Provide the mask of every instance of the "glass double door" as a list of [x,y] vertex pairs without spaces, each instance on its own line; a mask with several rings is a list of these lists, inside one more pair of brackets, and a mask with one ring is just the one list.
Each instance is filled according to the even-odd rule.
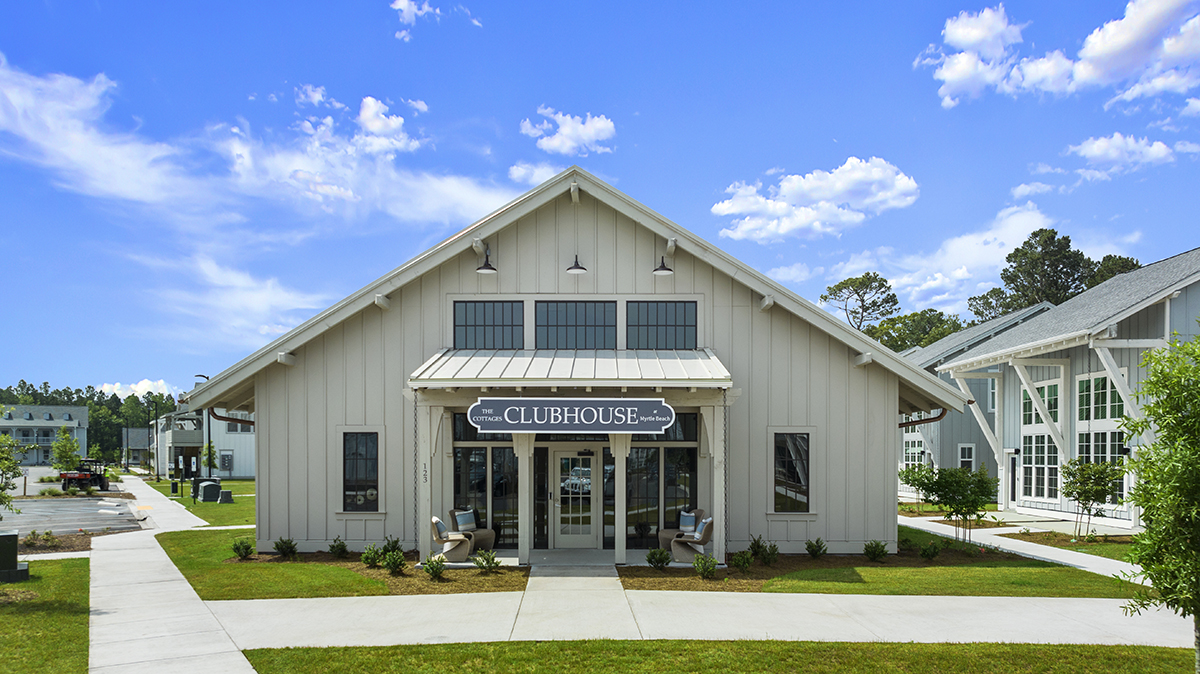
[[598,445],[566,448],[559,446],[550,449],[549,494],[552,502],[549,516],[550,522],[550,548],[600,548],[600,506],[604,481],[602,457],[605,448]]

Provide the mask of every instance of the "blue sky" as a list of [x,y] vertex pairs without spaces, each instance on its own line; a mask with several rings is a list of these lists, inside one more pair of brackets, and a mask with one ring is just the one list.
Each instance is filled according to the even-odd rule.
[[1196,247],[1200,126],[1200,2],[815,3],[447,3],[380,0],[345,3],[6,3],[0,7],[0,222],[7,328],[1,338],[0,384],[49,381],[55,386],[132,385],[189,390],[195,373],[215,374],[287,330],[565,167],[576,163],[811,300],[837,280],[873,269],[891,280],[906,311],[931,307],[967,314],[965,299],[998,284],[1004,256],[1037,227],[1054,226],[1093,258],[1114,252],[1150,262]]

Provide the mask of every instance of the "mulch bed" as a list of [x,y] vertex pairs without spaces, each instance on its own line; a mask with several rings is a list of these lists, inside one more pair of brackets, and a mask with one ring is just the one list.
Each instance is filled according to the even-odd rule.
[[109,531],[85,532],[78,532],[67,534],[53,534],[58,544],[53,546],[40,542],[33,546],[26,546],[24,537],[18,540],[18,555],[87,551],[91,551],[91,539],[96,536],[109,535],[123,532]]
[[1000,534],[1004,537],[1045,545],[1056,546],[1086,547],[1105,543],[1128,544],[1132,543],[1133,535],[1097,535],[1093,541],[1087,541],[1085,536],[1076,537],[1072,535],[1059,532],[1048,531],[1042,532]]
[[815,560],[807,555],[781,555],[771,567],[755,561],[746,573],[731,567],[717,569],[715,580],[702,580],[692,568],[669,568],[661,571],[645,566],[618,566],[618,572],[625,590],[651,590],[761,592],[766,581],[793,571],[812,569],[856,567],[873,564],[890,567],[919,567],[963,565],[979,561],[982,556],[996,560],[1024,560],[1021,556],[989,549],[984,553],[967,553],[955,548],[943,549],[933,562],[921,558],[916,547],[901,547],[897,554],[887,556],[884,562],[871,562],[863,555],[825,555]]
[[494,573],[484,573],[477,569],[446,569],[440,581],[433,581],[423,570],[413,567],[419,558],[415,551],[408,551],[404,554],[410,566],[395,576],[383,568],[369,568],[360,561],[360,553],[351,553],[349,557],[339,558],[327,552],[299,553],[294,561],[289,561],[274,553],[256,553],[244,560],[232,557],[224,561],[230,564],[324,564],[348,569],[364,577],[385,582],[392,595],[443,594],[455,594],[481,592],[521,592],[525,589],[529,573],[529,567],[502,567]]
[[[1006,528],[1013,527],[1018,525],[1001,521],[999,522],[988,519],[970,522],[968,528],[973,529],[996,528]],[[935,520],[936,523],[952,526],[956,526],[960,523],[955,520],[941,519],[943,520]]]

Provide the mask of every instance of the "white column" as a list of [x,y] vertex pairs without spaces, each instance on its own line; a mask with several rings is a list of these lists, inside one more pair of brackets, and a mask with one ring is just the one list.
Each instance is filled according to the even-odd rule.
[[[629,454],[631,445],[631,434],[610,434],[611,448],[614,458],[615,483],[614,488],[614,558],[616,564],[625,564],[627,560],[626,548],[627,540],[627,458]],[[601,506],[599,510],[601,524],[600,537],[602,542],[603,532],[603,511],[602,498],[603,490],[601,489]],[[596,492],[593,487],[593,500]],[[603,472],[601,456],[601,474]],[[593,508],[594,514],[597,509]]]
[[[416,535],[420,557],[423,562],[432,551],[432,537],[430,528],[432,513],[431,458],[434,451],[434,419],[431,406],[420,402],[420,391],[417,395],[418,412],[417,416],[417,464],[414,468],[417,474],[418,496],[418,511]],[[441,409],[437,410],[437,418],[440,419]]]
[[513,433],[514,450],[518,463],[518,560],[520,564],[529,564],[532,548],[534,493],[535,488],[544,488],[544,485],[534,485],[533,450],[535,433]]
[[712,510],[710,514],[713,519],[713,554],[720,564],[725,562],[725,544],[727,523],[725,519],[725,475],[726,469],[725,422],[725,406],[704,407],[703,411],[712,410],[712,424],[705,424],[705,428],[710,429],[709,445],[711,449],[713,470],[712,475]]

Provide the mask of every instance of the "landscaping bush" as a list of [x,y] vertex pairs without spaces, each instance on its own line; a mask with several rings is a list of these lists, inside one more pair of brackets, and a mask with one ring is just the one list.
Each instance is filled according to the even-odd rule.
[[762,563],[767,566],[771,566],[778,560],[779,554],[778,546],[774,543],[769,543],[759,558]]
[[749,551],[755,559],[762,559],[762,556],[767,547],[761,535],[752,538],[749,544]]
[[57,537],[53,535],[52,531],[48,530],[41,535],[41,543],[47,547],[52,548],[57,548],[61,546],[61,542]]
[[38,493],[41,496],[48,496],[55,497],[62,496],[63,492],[59,489],[55,487],[42,488]]
[[232,544],[232,549],[236,556],[241,560],[249,559],[255,552],[255,546],[252,540],[248,538],[238,538]]
[[921,558],[930,561],[936,558],[941,553],[941,547],[936,540],[932,540],[918,550]]
[[423,565],[423,569],[429,576],[432,581],[439,581],[446,570],[446,564],[444,558],[440,555],[435,557],[431,552],[426,558]]
[[873,540],[868,542],[864,546],[863,553],[870,561],[877,562],[882,562],[888,554],[886,544],[878,540]]
[[23,540],[24,545],[28,547],[35,547],[41,540],[40,536],[36,530],[31,530],[26,536]]
[[45,475],[46,476],[41,476],[38,480],[39,483],[55,483],[60,481],[59,478],[53,476]]
[[385,555],[394,552],[402,552],[401,547],[400,540],[389,536],[385,536],[385,541],[381,548],[381,550]]
[[392,575],[402,573],[407,567],[407,562],[402,551],[394,550],[384,554],[383,565]]
[[79,487],[71,486],[66,490],[66,494],[73,497],[79,494]]
[[89,485],[85,487],[84,493],[88,496],[94,496],[99,490],[93,485]]
[[653,548],[646,553],[646,562],[653,568],[660,571],[665,570],[671,561],[671,555],[668,550],[661,548]]
[[286,560],[292,560],[297,556],[298,552],[294,539],[282,537],[274,543],[274,548],[277,554]]
[[714,578],[716,574],[717,562],[716,558],[712,556],[702,554],[695,557],[693,563],[693,567],[702,580],[710,580]]
[[822,538],[818,537],[815,541],[811,540],[806,541],[805,547],[807,552],[812,559],[816,560],[827,553],[827,547]]
[[384,560],[384,554],[376,544],[372,543],[365,548],[361,556],[361,562],[370,568],[377,568]]
[[330,544],[328,552],[338,558],[346,558],[349,554],[348,548],[345,542],[339,536]]
[[498,570],[501,564],[494,551],[490,550],[480,550],[470,559],[482,573],[492,573]]
[[749,550],[744,550],[736,553],[731,557],[730,564],[735,568],[744,573],[748,572],[754,558]]

